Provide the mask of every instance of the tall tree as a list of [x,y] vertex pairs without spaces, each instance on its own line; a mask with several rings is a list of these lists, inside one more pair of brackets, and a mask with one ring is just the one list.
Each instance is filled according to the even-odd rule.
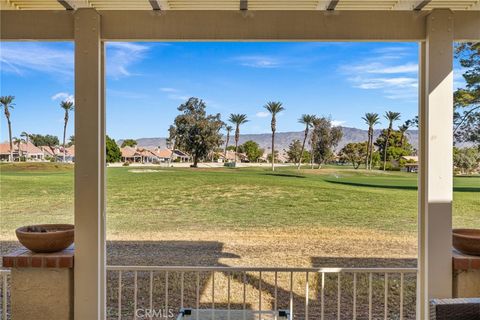
[[244,143],[241,147],[242,149],[245,153],[247,157],[250,162],[257,162],[259,158],[263,155],[264,150],[260,148],[259,144],[255,141],[249,140]]
[[20,136],[25,142],[26,146],[25,151],[25,156],[27,160],[28,157],[28,147],[30,135],[27,132],[23,131],[20,135]]
[[285,110],[285,108],[283,107],[281,102],[268,102],[264,107],[271,115],[271,128],[272,134],[271,143],[271,147],[272,153],[271,151],[272,159],[271,163],[272,167],[272,171],[274,171],[275,167],[275,142],[276,122],[276,118],[277,114]]
[[228,125],[225,127],[226,133],[227,131],[226,140],[224,154],[224,160],[226,163],[227,157],[227,150],[230,138],[230,133],[233,129],[232,126]]
[[110,138],[107,134],[106,136],[106,142],[105,140],[106,146],[106,161],[107,163],[111,163],[120,162],[121,160],[121,151],[117,144],[115,140]]
[[63,162],[65,162],[66,156],[66,131],[69,119],[69,112],[73,112],[74,108],[74,103],[71,101],[65,100],[60,103],[60,107],[64,110],[64,119],[63,138]]
[[168,162],[168,166],[170,167],[172,160],[173,162],[173,157],[175,152],[177,139],[177,131],[175,126],[171,125],[169,128],[169,143],[170,143],[172,148]]
[[288,158],[288,162],[291,162],[297,164],[297,163],[301,163],[303,161],[307,162],[310,161],[310,153],[302,148],[302,144],[300,140],[296,139],[289,144],[288,150],[286,150],[286,154]]
[[248,122],[246,114],[230,114],[229,121],[233,124],[234,124],[236,129],[235,130],[235,162],[237,161],[238,141],[239,143],[240,133],[240,125],[244,124],[244,123]]
[[383,161],[383,171],[385,171],[386,170],[387,154],[388,145],[390,137],[393,127],[393,122],[396,121],[400,120],[400,113],[397,112],[387,111],[384,116],[387,121],[388,119],[389,125],[387,131],[387,136],[385,140],[384,154]]
[[[410,156],[413,152],[413,148],[409,142],[407,137],[405,134],[403,137],[400,131],[393,130],[388,134],[388,130],[384,129],[378,137],[374,143],[377,147],[380,155],[383,157],[385,153],[385,145],[387,145],[386,159],[387,165],[386,170],[388,170],[390,166],[388,164],[391,160],[398,160],[400,164],[401,156]],[[384,143],[387,138],[387,134],[389,137],[388,140],[388,144]],[[401,142],[402,138],[403,140],[403,147]]]
[[13,109],[13,104],[14,106],[13,100],[16,98],[13,96],[1,96],[0,99],[0,105],[3,107],[5,116],[7,120],[9,136],[10,153],[10,157],[9,161],[13,161],[13,148],[12,133],[10,115],[10,110],[8,109]]
[[137,145],[137,141],[133,139],[127,139],[123,140],[123,141],[121,145],[121,148],[130,147],[135,147]]
[[221,140],[220,130],[224,124],[220,118],[220,114],[210,115],[206,113],[206,104],[200,99],[192,97],[179,106],[177,110],[182,113],[176,117],[174,121],[174,125],[176,129],[176,146],[184,150],[192,156],[193,160],[192,167],[197,167],[200,160],[204,159],[220,144]]
[[68,145],[69,147],[73,145],[75,145],[75,135],[71,135],[69,138],[69,142]]
[[[313,124],[314,118],[315,120],[315,115],[313,115],[303,114],[298,121],[300,123],[305,125],[304,136],[304,137],[300,154],[303,155],[304,154],[305,146],[306,141],[308,137],[309,131]],[[303,157],[300,157],[299,160],[298,164],[297,169],[300,169],[302,163]]]
[[380,119],[378,114],[376,113],[366,113],[364,117],[362,117],[362,118],[368,126],[368,138],[367,142],[366,163],[366,169],[372,170],[372,165],[373,159],[372,161],[373,153],[373,142],[374,126],[380,123]]
[[404,148],[404,142],[407,130],[409,129],[410,125],[410,120],[407,120],[406,122],[398,127],[398,131],[400,132],[401,136],[400,143],[400,147]]
[[476,148],[459,148],[453,147],[453,162],[455,171],[459,171],[463,174],[469,174],[473,172],[479,168],[480,162],[480,151]]
[[13,145],[16,145],[17,147],[18,156],[18,160],[20,163],[22,156],[23,158],[23,153],[21,149],[21,144],[23,141],[23,139],[15,137],[13,137]]
[[[311,149],[311,160],[310,158],[311,164],[311,169],[315,168],[314,167],[315,161],[316,160],[315,155],[315,149],[317,144],[318,136],[315,132],[314,130],[311,135],[309,143],[310,143]],[[313,128],[317,127],[320,122],[321,122],[320,118],[319,118],[315,116],[315,117],[312,122],[312,124]]]
[[342,161],[346,162],[350,162],[354,168],[354,169],[358,169],[363,162],[367,161],[368,157],[366,156],[368,148],[367,147],[368,142],[360,142],[358,143],[349,143],[342,148],[339,153]]
[[459,61],[462,68],[466,70],[463,75],[466,84],[464,88],[457,89],[454,94],[454,105],[455,109],[454,116],[454,134],[457,141],[472,142],[480,148],[480,42],[471,43],[462,43],[456,47],[455,54]]
[[337,146],[343,135],[341,127],[335,126],[332,125],[331,119],[325,117],[315,118],[313,133],[315,143],[314,147],[314,151],[313,155],[318,162],[319,167],[323,164],[332,159],[334,155],[334,150]]

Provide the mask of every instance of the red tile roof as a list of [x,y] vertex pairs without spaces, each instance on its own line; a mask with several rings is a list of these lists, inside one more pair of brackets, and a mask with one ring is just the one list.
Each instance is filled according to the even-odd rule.
[[121,151],[122,157],[131,157],[138,156],[138,154],[135,148],[127,146],[128,147],[121,148]]
[[[24,142],[20,144],[20,148],[21,152],[31,154],[41,154],[43,153],[41,149],[37,147],[30,142],[28,142],[28,144]],[[0,154],[9,154],[10,152],[10,146],[9,142],[5,142],[0,144]],[[13,152],[17,152],[18,150],[18,145],[14,143],[13,148]]]

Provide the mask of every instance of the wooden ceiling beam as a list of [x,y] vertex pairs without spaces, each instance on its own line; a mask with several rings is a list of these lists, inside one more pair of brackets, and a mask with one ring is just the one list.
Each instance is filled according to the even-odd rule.
[[153,10],[157,11],[158,10],[162,10],[161,6],[158,0],[149,0],[149,2]]
[[328,5],[326,9],[326,10],[330,11],[334,11],[339,2],[339,0],[331,0]]
[[415,11],[419,11],[421,10],[431,2],[433,0],[423,0],[419,2],[414,8]]
[[243,11],[247,11],[248,9],[248,0],[240,0],[240,10]]
[[[240,11],[179,11],[171,10],[167,15],[154,15],[148,10],[107,10],[98,11],[102,18],[102,41],[166,41],[171,40],[208,41],[263,41],[267,40],[278,41],[293,41],[297,40],[312,41],[422,41],[426,39],[426,25],[425,20],[430,12],[400,11],[354,11],[342,10],[333,15],[320,11],[257,11],[247,19]],[[5,41],[37,40],[42,41],[70,41],[74,39],[74,11],[70,10],[0,10],[0,38]],[[480,41],[480,11],[454,11],[454,25],[453,32],[455,41]],[[293,24],[297,28],[290,28]]]
[[66,10],[74,10],[75,8],[66,0],[57,0],[59,4],[60,3]]

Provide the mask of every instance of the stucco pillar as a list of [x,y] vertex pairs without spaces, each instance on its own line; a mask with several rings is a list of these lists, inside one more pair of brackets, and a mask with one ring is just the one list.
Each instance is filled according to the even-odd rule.
[[435,9],[428,15],[426,23],[426,41],[421,43],[420,48],[419,114],[420,130],[419,148],[420,154],[418,233],[419,244],[418,319],[428,319],[428,303],[431,298],[448,298],[452,296],[452,205],[453,171],[452,155],[453,139],[453,14],[450,10],[442,9]]
[[76,108],[75,121],[76,152],[75,175],[75,245],[76,251],[74,309],[75,320],[99,320],[105,318],[105,192],[105,120],[103,58],[104,49],[100,37],[100,16],[94,8],[81,8],[76,11],[74,20],[75,50],[75,104]]
[[74,251],[72,247],[61,252],[44,254],[40,253],[34,253],[26,249],[20,249],[3,257],[3,266],[11,269],[11,320],[18,320],[32,319],[39,320],[73,320],[74,262]]

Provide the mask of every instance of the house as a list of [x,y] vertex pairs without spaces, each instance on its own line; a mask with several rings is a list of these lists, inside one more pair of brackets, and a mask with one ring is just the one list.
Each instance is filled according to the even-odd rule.
[[141,163],[161,163],[168,162],[172,156],[173,161],[183,162],[187,162],[191,159],[189,155],[177,149],[173,153],[173,158],[172,155],[172,151],[169,149],[149,148],[147,147],[143,148],[125,147],[121,148],[122,158],[122,162]]
[[43,152],[45,161],[46,160],[49,160],[53,158],[56,158],[56,147],[50,148],[52,147],[46,146],[39,146],[39,149]]
[[72,146],[68,147],[65,148],[65,154],[63,146],[58,146],[54,148],[54,157],[56,161],[63,162],[74,162],[75,160],[75,148],[72,144]]
[[[285,152],[285,150],[282,151],[277,153],[277,151],[276,150],[275,163],[287,163],[288,161],[288,157]],[[270,150],[265,150],[265,151],[261,158],[260,157],[261,162],[266,162],[270,163],[271,161],[271,150],[269,147]]]
[[233,162],[237,161],[244,162],[249,162],[247,155],[244,153],[237,153],[235,158],[235,151],[231,150],[227,150],[226,154],[225,156],[225,152],[219,152],[216,154],[218,158],[218,162],[225,162],[223,163],[229,162]]
[[[25,157],[25,161],[45,161],[45,155],[43,151],[38,147],[37,147],[30,142],[26,143],[22,142],[19,149],[18,143],[13,145],[13,161],[19,161],[21,157]],[[0,161],[9,161],[10,153],[10,146],[9,142],[5,142],[0,144]]]
[[165,149],[161,149],[157,148],[154,152],[158,158],[159,162],[167,162],[171,160],[177,162],[189,162],[190,160],[190,156],[186,153],[180,150],[176,149],[173,152],[173,156],[172,154],[172,150],[167,148]]
[[[159,160],[159,162],[167,162],[170,160],[172,153],[173,152],[169,149],[161,149],[157,148],[155,152]],[[173,158],[172,159],[173,161]]]
[[125,147],[120,149],[121,151],[121,161],[124,162],[137,163],[141,163],[142,161],[142,155],[136,151],[138,149],[128,146]]
[[10,148],[9,143],[3,143],[1,144],[0,145],[0,161],[9,161],[10,159]]
[[158,163],[159,161],[155,151],[147,148],[137,148],[137,152],[141,157],[141,162],[144,163]]
[[401,160],[406,161],[403,168],[402,167],[402,171],[406,172],[417,173],[419,168],[418,156],[403,156],[402,155]]

